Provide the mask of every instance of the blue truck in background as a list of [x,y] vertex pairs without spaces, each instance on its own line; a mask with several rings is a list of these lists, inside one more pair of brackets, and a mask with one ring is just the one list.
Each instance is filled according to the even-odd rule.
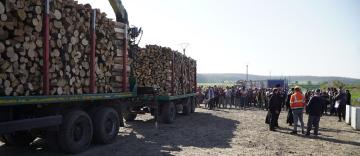
[[280,85],[281,88],[288,88],[288,85],[286,81],[282,79],[270,79],[272,80],[267,80],[267,88],[274,88]]

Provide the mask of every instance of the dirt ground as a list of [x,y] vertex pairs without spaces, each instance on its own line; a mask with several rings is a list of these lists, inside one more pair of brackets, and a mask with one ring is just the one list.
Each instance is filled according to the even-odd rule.
[[[336,117],[325,116],[321,118],[320,125],[320,136],[316,137],[311,136],[306,138],[304,135],[290,135],[291,128],[285,122],[287,112],[282,112],[280,116],[279,123],[281,128],[275,132],[268,131],[268,125],[264,124],[266,112],[255,109],[242,110],[228,109],[224,109],[213,111],[200,108],[196,110],[196,113],[189,116],[185,116],[179,115],[175,123],[170,125],[160,124],[158,129],[155,128],[153,118],[148,115],[140,115],[135,122],[127,123],[126,128],[121,128],[119,135],[114,143],[109,145],[92,145],[88,151],[77,155],[83,156],[144,155],[192,155],[196,156],[201,155],[312,155],[316,156],[321,155],[349,155],[360,156],[360,132],[352,130],[351,127],[342,122],[338,122]],[[26,149],[20,149],[8,147],[0,145],[0,156],[44,156],[48,155],[55,156],[61,155],[47,149],[45,145],[40,140],[32,144],[32,146]],[[306,124],[307,118],[307,114],[304,119]]]

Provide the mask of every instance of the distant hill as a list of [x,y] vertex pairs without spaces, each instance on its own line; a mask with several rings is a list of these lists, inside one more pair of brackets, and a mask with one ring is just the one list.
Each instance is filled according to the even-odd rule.
[[[208,73],[206,74],[198,74],[198,83],[212,83],[231,82],[235,82],[239,80],[246,80],[246,74],[236,73],[233,74],[229,73],[222,74],[218,73],[214,74]],[[334,77],[328,76],[324,77],[316,76],[288,76],[285,78],[291,81],[289,82],[294,82],[296,81],[301,82],[305,82],[310,81],[314,84],[329,81],[338,80],[348,84],[351,83],[360,83],[360,79],[341,77]],[[265,80],[269,79],[269,76],[253,75],[249,75],[249,80]],[[270,78],[275,79],[283,79],[286,77],[278,76],[273,76]]]

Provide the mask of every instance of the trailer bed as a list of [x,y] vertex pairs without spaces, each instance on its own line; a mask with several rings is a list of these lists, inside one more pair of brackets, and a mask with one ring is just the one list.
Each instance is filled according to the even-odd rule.
[[[180,95],[170,96],[164,95],[156,96],[156,100],[159,101],[171,101],[185,98],[192,97],[196,96],[196,93],[188,93],[190,94],[186,94]],[[142,100],[146,101],[150,100],[154,100],[149,96],[144,95],[142,98]]]
[[59,103],[76,102],[87,101],[100,100],[121,99],[127,98],[131,98],[136,96],[136,92],[125,92],[121,93],[108,93],[92,94],[72,95],[62,95],[42,96],[10,96],[0,97],[0,106],[5,106],[24,105],[38,104],[55,103]]

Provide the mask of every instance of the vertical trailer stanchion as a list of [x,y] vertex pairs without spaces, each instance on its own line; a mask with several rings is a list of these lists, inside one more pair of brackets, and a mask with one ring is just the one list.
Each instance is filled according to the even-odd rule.
[[185,74],[186,72],[184,68],[185,68],[185,62],[184,64],[185,60],[184,58],[185,56],[185,51],[184,49],[184,54],[181,58],[181,74],[182,82],[180,82],[181,84],[182,94],[186,94],[186,90],[185,79]]
[[156,108],[155,111],[156,111],[155,114],[155,128],[158,129],[159,112],[160,107],[159,106],[159,102],[157,100],[158,89],[156,88],[155,87],[153,94],[153,102]]
[[49,52],[50,54],[49,39],[49,1],[51,0],[44,0],[45,4],[45,10],[43,16],[43,24],[44,22],[43,29],[44,29],[43,34],[44,40],[43,44],[44,48],[43,55],[43,94],[45,95],[49,95],[49,89],[50,91],[49,82]]
[[194,76],[195,76],[194,84],[195,88],[195,92],[197,92],[197,66],[195,61],[195,72]]
[[192,92],[191,88],[190,77],[190,58],[188,61],[188,66],[187,64],[188,68],[188,71],[187,76],[188,74],[187,78],[188,76],[188,88],[190,89],[188,89],[190,93]]
[[174,82],[174,77],[175,77],[174,73],[175,67],[174,69],[175,59],[175,54],[173,51],[172,56],[172,71],[171,75],[172,73],[171,78],[171,87],[172,91],[171,89],[171,95],[175,95],[174,86],[175,85]]
[[94,9],[92,10],[91,21],[91,44],[90,61],[90,93],[94,93],[93,94],[97,91],[95,91],[96,85],[95,80],[96,82],[95,67],[95,62],[96,44],[96,10]]
[[198,96],[197,91],[198,91],[197,88],[197,65],[195,61],[195,65],[194,78],[194,84],[192,85],[194,85],[195,99],[195,108],[199,106],[200,108],[200,104],[198,103],[197,94]]
[[127,84],[128,80],[127,71],[127,64],[128,60],[127,62],[128,48],[128,35],[127,37],[128,33],[128,27],[125,23],[124,34],[124,42],[123,57],[122,55],[123,59],[123,78],[122,82],[123,92],[124,92],[128,91],[127,87],[128,88]]

